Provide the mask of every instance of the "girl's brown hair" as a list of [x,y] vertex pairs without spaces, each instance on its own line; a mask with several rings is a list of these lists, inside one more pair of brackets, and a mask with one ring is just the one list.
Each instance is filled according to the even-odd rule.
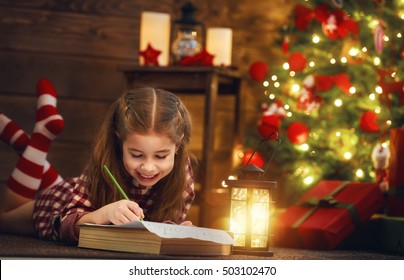
[[171,93],[160,89],[148,88],[140,88],[135,90],[128,91],[112,104],[96,136],[89,165],[85,172],[87,188],[94,208],[98,208],[122,198],[117,190],[103,170],[103,164],[107,165],[125,191],[127,191],[125,186],[127,182],[131,181],[131,177],[124,168],[122,157],[122,144],[125,140],[129,132],[144,134],[151,131],[168,136],[175,144],[177,148],[173,169],[170,174],[160,181],[159,191],[164,192],[154,196],[152,211],[147,213],[148,220],[161,222],[167,220],[179,222],[178,212],[185,206],[182,196],[186,181],[186,166],[188,158],[187,145],[190,140],[191,128],[191,121],[188,111],[179,98]]

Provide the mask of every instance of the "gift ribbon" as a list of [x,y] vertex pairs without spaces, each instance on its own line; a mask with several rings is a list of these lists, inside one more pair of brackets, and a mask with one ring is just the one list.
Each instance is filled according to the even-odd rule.
[[[355,226],[356,227],[360,226],[361,222],[360,218],[355,206],[351,203],[338,202],[334,197],[337,193],[344,189],[350,182],[344,182],[330,193],[322,198],[312,197],[307,199],[298,205],[305,207],[310,207],[312,208],[308,211],[293,224],[292,229],[297,232],[298,227],[314,213],[317,209],[322,208],[345,208],[349,213]],[[298,241],[300,238],[298,234]]]

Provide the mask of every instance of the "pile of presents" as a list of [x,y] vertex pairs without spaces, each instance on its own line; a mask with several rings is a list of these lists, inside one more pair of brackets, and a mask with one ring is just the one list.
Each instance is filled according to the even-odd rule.
[[320,250],[347,249],[361,249],[382,251],[387,253],[404,254],[404,128],[396,130],[391,136],[389,171],[389,189],[388,193],[383,193],[377,183],[363,183],[325,180],[321,181],[300,198],[298,202],[288,208],[275,219],[273,231],[273,242],[277,246]]

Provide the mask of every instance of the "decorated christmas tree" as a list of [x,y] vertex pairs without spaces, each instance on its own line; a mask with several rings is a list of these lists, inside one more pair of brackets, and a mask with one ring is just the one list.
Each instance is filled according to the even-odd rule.
[[[312,1],[297,1],[290,18],[289,24],[278,31],[281,38],[275,47],[282,50],[283,55],[278,64],[267,67],[265,61],[257,61],[250,66],[250,75],[252,79],[263,84],[261,97],[258,102],[262,113],[256,127],[247,132],[245,143],[244,165],[250,158],[252,152],[262,138],[268,137],[271,132],[277,132],[282,142],[276,154],[265,173],[269,179],[278,181],[281,202],[287,204],[294,201],[320,180],[343,180],[367,182],[378,182],[384,192],[388,187],[389,137],[391,128],[401,127],[404,123],[404,0],[385,1],[378,0],[357,1],[316,0]],[[258,147],[250,162],[264,168],[279,144],[273,137]]]

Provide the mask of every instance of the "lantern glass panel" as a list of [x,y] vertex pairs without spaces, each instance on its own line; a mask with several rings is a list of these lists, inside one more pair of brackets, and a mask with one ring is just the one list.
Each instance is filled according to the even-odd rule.
[[260,189],[254,188],[253,191],[253,202],[262,202],[269,203],[270,199],[270,193],[268,189]]
[[232,190],[231,199],[234,200],[238,200],[247,201],[247,188],[240,188],[234,187]]
[[267,247],[268,237],[269,216],[270,198],[270,193],[268,189],[253,189],[252,193],[251,218],[251,242],[250,246],[256,248],[263,248]]
[[231,201],[230,224],[230,230],[233,234],[233,237],[235,241],[235,246],[246,246],[246,234],[247,212],[247,196],[248,192],[247,188],[233,188],[231,192]]

